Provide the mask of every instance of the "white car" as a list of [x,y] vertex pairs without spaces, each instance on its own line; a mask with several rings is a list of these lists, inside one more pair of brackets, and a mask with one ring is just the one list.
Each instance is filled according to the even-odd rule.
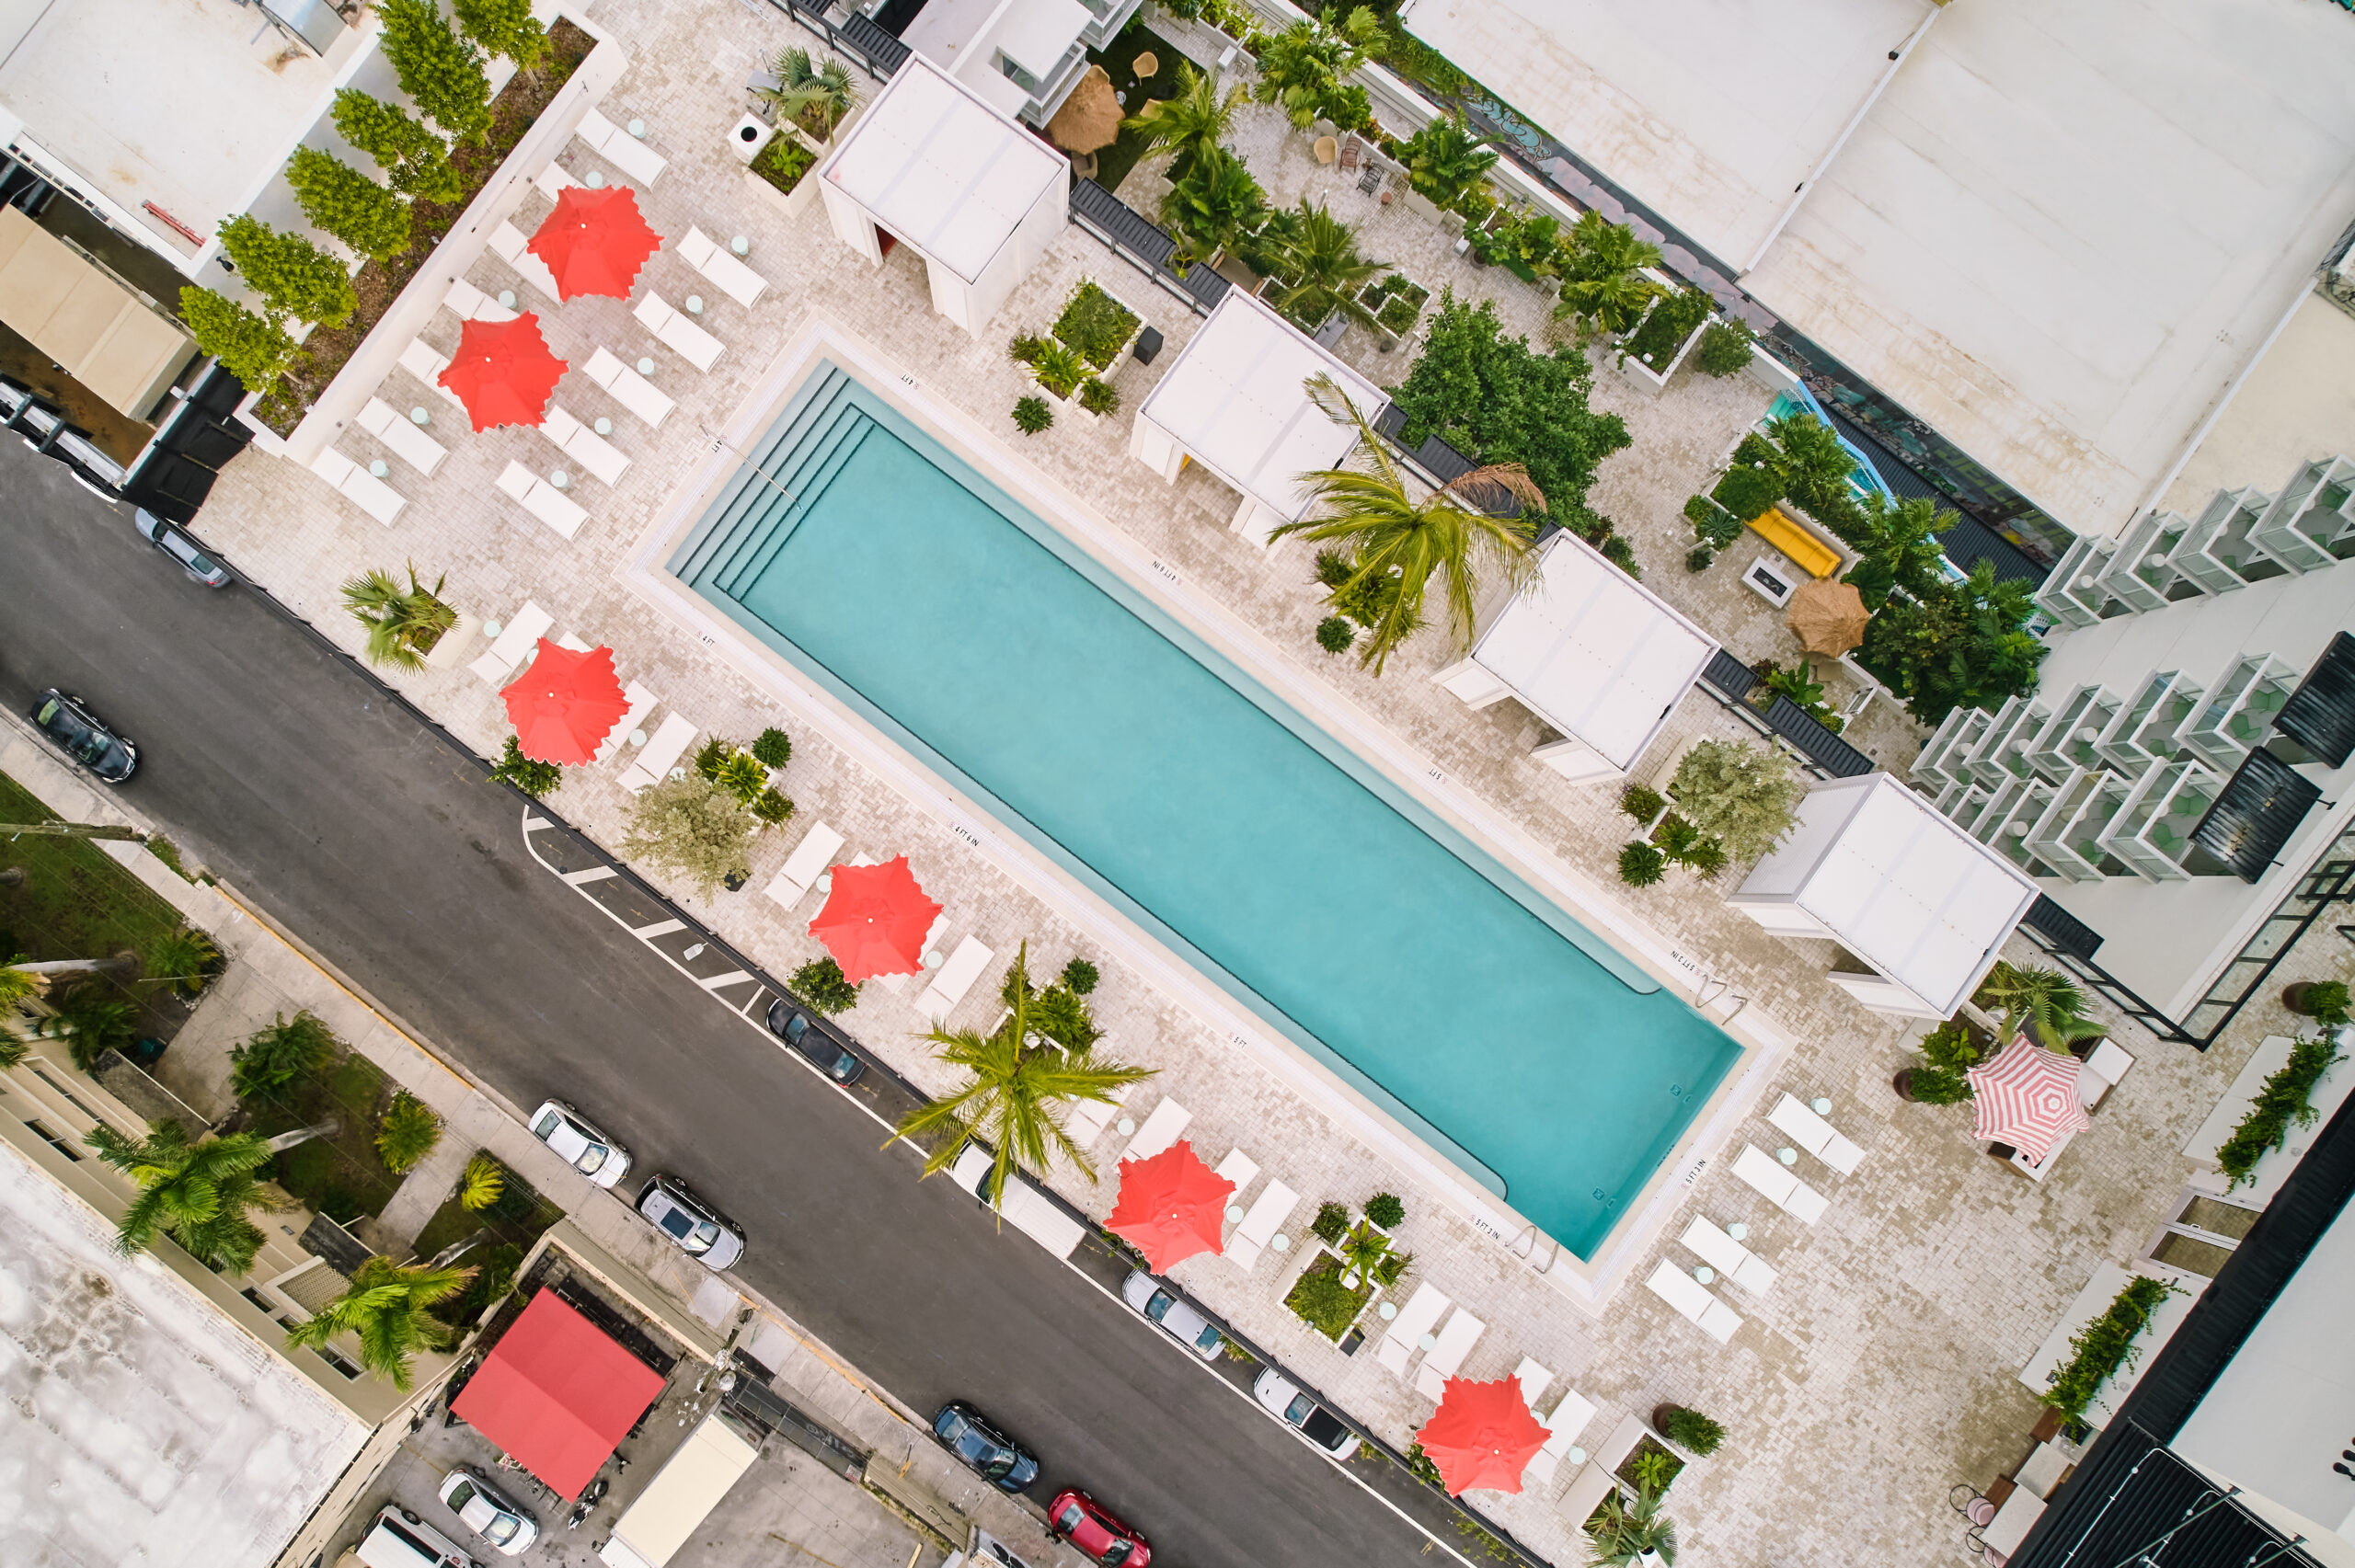
[[1143,1270],[1132,1270],[1124,1282],[1121,1294],[1127,1304],[1207,1360],[1217,1357],[1224,1343],[1222,1335],[1208,1319]]
[[534,1112],[529,1125],[532,1133],[600,1188],[611,1188],[621,1181],[632,1164],[629,1153],[568,1104],[549,1099]]
[[454,1467],[443,1480],[439,1495],[465,1528],[485,1539],[500,1553],[514,1557],[534,1543],[540,1531],[535,1520],[490,1485],[481,1474],[468,1466]]
[[1346,1460],[1353,1455],[1359,1440],[1347,1426],[1273,1368],[1262,1370],[1252,1387],[1256,1399],[1270,1413],[1301,1434],[1304,1439],[1338,1460]]
[[433,1528],[423,1523],[417,1515],[395,1505],[384,1507],[371,1522],[369,1529],[353,1549],[352,1555],[366,1568],[478,1568],[474,1560]]

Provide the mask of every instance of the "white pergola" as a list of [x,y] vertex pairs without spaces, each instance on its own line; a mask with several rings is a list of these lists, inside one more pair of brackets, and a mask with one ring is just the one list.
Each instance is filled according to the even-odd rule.
[[936,310],[977,336],[1068,223],[1069,162],[1021,124],[920,53],[910,57],[814,173],[833,230],[847,246],[880,266],[884,234],[925,258]]
[[1385,399],[1382,390],[1311,340],[1263,303],[1238,289],[1230,291],[1145,398],[1133,419],[1130,453],[1173,484],[1187,460],[1200,464],[1242,497],[1232,528],[1265,547],[1274,528],[1306,517],[1314,503],[1314,493],[1299,477],[1305,471],[1339,466],[1358,440],[1353,427],[1332,420],[1308,395],[1304,384],[1318,374],[1329,375],[1370,418]]
[[1513,697],[1563,737],[1538,747],[1533,755],[1576,784],[1622,777],[1632,769],[1717,648],[1715,639],[1583,542],[1565,531],[1545,545],[1536,579],[1488,617],[1468,656],[1431,678],[1475,709]]
[[1929,800],[1885,773],[1821,783],[1801,802],[1797,829],[1784,844],[1760,860],[1728,902],[1772,933],[1832,940],[1871,967],[1867,974],[1835,970],[1827,977],[1870,1009],[1901,1017],[1950,1018],[1992,967],[2002,945],[2039,895],[2028,874],[1941,815]]

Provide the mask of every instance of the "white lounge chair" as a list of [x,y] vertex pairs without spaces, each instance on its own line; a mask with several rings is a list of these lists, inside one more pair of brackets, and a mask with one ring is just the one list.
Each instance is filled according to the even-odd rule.
[[1248,1271],[1256,1263],[1300,1200],[1297,1194],[1281,1181],[1271,1178],[1224,1243],[1223,1255],[1231,1263]]
[[651,186],[667,166],[667,161],[638,139],[631,136],[592,108],[588,110],[575,134],[638,185]]
[[2110,1088],[2116,1086],[2134,1063],[2136,1059],[2111,1041],[2106,1039],[2099,1042],[2085,1060],[2078,1081],[2079,1100],[2089,1109],[2097,1104]]
[[609,486],[616,483],[631,460],[570,413],[551,403],[538,429],[568,456]]
[[438,353],[420,338],[413,338],[401,353],[398,362],[417,379],[463,412],[465,405],[455,393],[442,384],[439,378],[450,362],[448,358]]
[[563,492],[520,464],[510,461],[496,482],[499,488],[567,540],[574,538],[589,513]]
[[1147,1159],[1166,1150],[1178,1140],[1190,1119],[1191,1111],[1170,1097],[1165,1097],[1139,1127],[1118,1159],[1121,1162]]
[[1524,1402],[1533,1408],[1555,1378],[1553,1371],[1525,1356],[1512,1375],[1521,1387]]
[[518,313],[502,305],[499,302],[463,279],[454,279],[444,295],[443,305],[462,319],[498,323],[513,319]]
[[1092,1145],[1118,1113],[1132,1085],[1123,1085],[1109,1092],[1109,1099],[1102,1101],[1085,1100],[1073,1102],[1065,1114],[1064,1124],[1066,1134],[1083,1148]]
[[1647,1282],[1648,1288],[1717,1342],[1725,1344],[1742,1324],[1743,1319],[1716,1299],[1712,1292],[1669,1260],[1662,1259]]
[[1782,1208],[1809,1224],[1814,1224],[1828,1208],[1828,1200],[1796,1176],[1778,1161],[1752,1145],[1745,1145],[1743,1152],[1732,1165],[1732,1173]]
[[1235,1192],[1230,1197],[1230,1204],[1235,1203],[1256,1178],[1259,1170],[1257,1161],[1239,1146],[1231,1151],[1215,1169],[1214,1174],[1234,1184]]
[[1438,1334],[1434,1347],[1427,1353],[1416,1372],[1415,1385],[1419,1392],[1436,1402],[1445,1397],[1445,1380],[1458,1372],[1466,1356],[1485,1330],[1485,1323],[1459,1306]]
[[581,185],[581,181],[573,176],[552,157],[550,161],[534,177],[534,184],[553,201],[566,189]]
[[553,624],[553,616],[534,603],[527,602],[506,622],[505,625],[488,649],[468,666],[479,678],[495,686],[503,685],[512,671],[534,650],[538,641]]
[[553,273],[541,259],[528,249],[529,239],[510,222],[502,221],[494,227],[488,241],[489,248],[511,267],[521,278],[552,303],[560,303],[560,293]]
[[658,428],[674,406],[673,401],[608,349],[597,348],[582,369],[589,379],[613,395],[627,411],[650,428]]
[[634,794],[658,782],[671,771],[698,732],[695,726],[678,713],[669,714],[635,761],[617,776],[617,782]]
[[653,692],[639,682],[632,681],[626,687],[624,694],[627,706],[624,715],[592,753],[592,761],[603,761],[620,747],[627,736],[638,728],[659,700]]
[[1706,1218],[1695,1217],[1682,1237],[1682,1243],[1730,1281],[1759,1296],[1770,1291],[1778,1277],[1776,1271],[1738,1241]]
[[1523,1474],[1542,1485],[1554,1478],[1561,1459],[1592,1418],[1597,1407],[1575,1391],[1566,1391],[1551,1413],[1537,1417],[1548,1432],[1548,1437]]
[[1404,1380],[1409,1360],[1419,1347],[1420,1337],[1430,1331],[1453,1303],[1449,1298],[1428,1281],[1421,1282],[1387,1329],[1376,1354],[1379,1362]]
[[943,1024],[994,956],[993,951],[976,938],[968,934],[946,961],[919,1000],[919,1010],[936,1024]]
[[407,503],[406,498],[358,464],[331,448],[324,449],[311,464],[312,470],[382,524],[390,525]]
[[1786,1093],[1783,1095],[1767,1119],[1798,1145],[1842,1174],[1852,1174],[1862,1159],[1862,1149],[1841,1134],[1809,1106]]
[[697,228],[693,225],[678,243],[678,254],[708,280],[742,305],[751,306],[767,285],[767,280]]
[[671,306],[651,290],[642,297],[633,312],[638,320],[661,341],[701,372],[708,372],[724,348],[720,341],[694,323],[687,315]]
[[775,877],[764,889],[764,896],[788,912],[807,895],[811,884],[844,845],[844,835],[821,819],[811,825]]
[[377,397],[370,397],[356,419],[362,429],[378,439],[386,449],[421,475],[430,477],[447,455],[446,451],[407,416]]

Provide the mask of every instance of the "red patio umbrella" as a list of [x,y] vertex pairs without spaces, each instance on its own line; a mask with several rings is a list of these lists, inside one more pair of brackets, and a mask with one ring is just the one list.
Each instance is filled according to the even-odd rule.
[[2090,1127],[2090,1120],[2077,1093],[2081,1064],[2074,1058],[2039,1047],[2023,1033],[1992,1060],[1966,1069],[1965,1076],[1973,1092],[1976,1118],[1973,1137],[2011,1144],[2033,1162],[2041,1161],[2062,1134]]
[[1530,1410],[1517,1378],[1480,1383],[1452,1376],[1445,1380],[1442,1405],[1415,1438],[1440,1471],[1445,1491],[1453,1495],[1474,1488],[1520,1493],[1523,1471],[1550,1436]]
[[615,669],[613,651],[608,647],[578,653],[542,637],[527,671],[501,692],[523,755],[536,761],[570,765],[586,764],[626,714],[629,705]]
[[1184,1259],[1201,1253],[1223,1253],[1222,1225],[1226,1204],[1237,1189],[1235,1184],[1207,1167],[1184,1139],[1156,1155],[1121,1163],[1119,1199],[1106,1227],[1137,1245],[1144,1253],[1150,1269],[1159,1275]]
[[875,976],[919,973],[921,944],[943,907],[926,896],[915,880],[904,854],[879,865],[835,865],[829,897],[808,929],[826,945],[849,982],[855,985]]
[[633,190],[621,185],[596,189],[573,185],[560,191],[555,208],[530,240],[526,249],[545,262],[557,280],[560,299],[568,301],[584,294],[628,298],[635,279],[648,258],[659,249],[662,236],[653,231],[639,212]]
[[537,315],[526,312],[506,322],[465,321],[458,350],[438,382],[462,400],[476,433],[503,424],[540,425],[556,383],[569,367],[551,352],[541,335]]

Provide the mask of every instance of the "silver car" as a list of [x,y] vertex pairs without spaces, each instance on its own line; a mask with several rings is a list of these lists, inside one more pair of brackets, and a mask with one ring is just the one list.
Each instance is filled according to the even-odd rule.
[[1359,1440],[1348,1427],[1275,1368],[1264,1368],[1253,1384],[1254,1396],[1265,1409],[1299,1433],[1309,1443],[1338,1459],[1346,1460],[1353,1454]]
[[220,563],[206,554],[186,532],[143,509],[134,509],[134,527],[139,533],[180,566],[191,579],[209,588],[223,588],[232,581],[231,574]]
[[1132,1307],[1207,1360],[1216,1357],[1224,1343],[1217,1328],[1191,1306],[1158,1283],[1154,1276],[1142,1270],[1132,1270],[1122,1285],[1122,1299]]
[[659,1173],[642,1189],[637,1207],[639,1213],[651,1221],[685,1252],[714,1270],[727,1269],[741,1258],[745,1244],[741,1232],[677,1177]]
[[631,1154],[568,1104],[550,1099],[543,1103],[532,1116],[529,1130],[598,1187],[611,1189],[620,1182],[631,1165]]
[[482,1538],[501,1554],[512,1556],[522,1553],[536,1540],[540,1529],[535,1520],[495,1488],[480,1472],[465,1465],[454,1468],[444,1479],[438,1494],[465,1528]]

